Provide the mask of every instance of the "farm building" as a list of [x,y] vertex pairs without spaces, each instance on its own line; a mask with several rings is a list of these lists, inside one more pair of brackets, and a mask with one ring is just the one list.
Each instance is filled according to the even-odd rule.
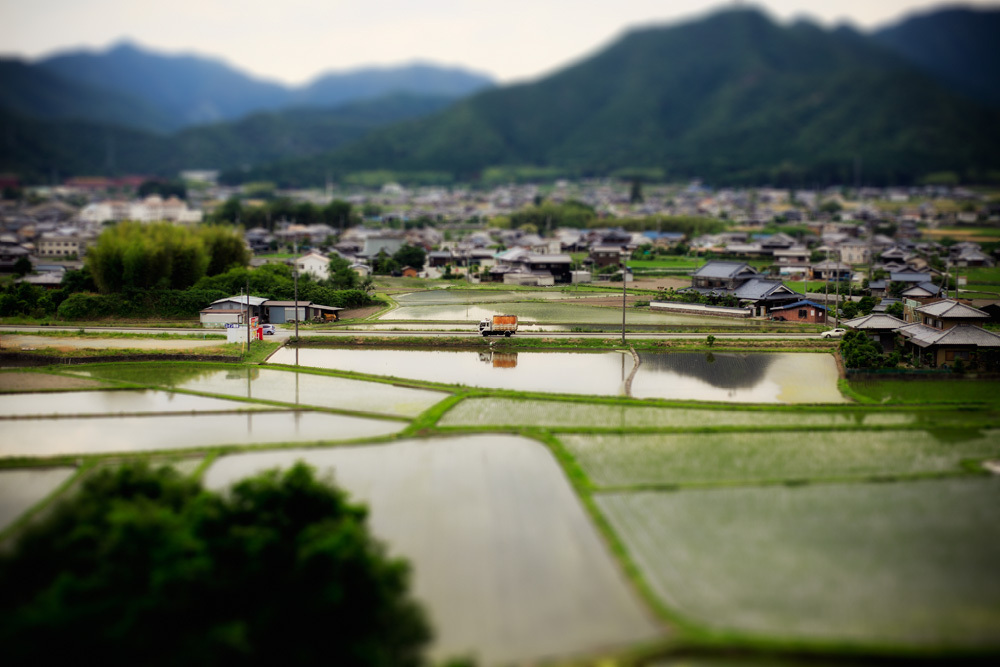
[[774,307],[770,309],[770,313],[773,319],[793,322],[822,323],[826,322],[827,307],[809,300],[800,300],[788,304]]

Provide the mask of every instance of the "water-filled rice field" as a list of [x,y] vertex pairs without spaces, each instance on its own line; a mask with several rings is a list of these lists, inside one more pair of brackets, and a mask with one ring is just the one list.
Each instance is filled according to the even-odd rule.
[[238,397],[249,400],[273,401],[300,406],[367,412],[391,416],[414,417],[447,396],[439,392],[395,386],[388,384],[282,370],[252,367],[224,368],[147,364],[104,366],[75,372],[91,378],[167,387],[181,390]]
[[258,471],[303,460],[334,477],[335,481],[371,508],[371,529],[390,544],[392,553],[409,558],[414,565],[414,594],[427,604],[438,635],[433,653],[438,657],[475,654],[485,664],[513,663],[604,646],[624,645],[659,635],[659,630],[628,585],[550,453],[538,442],[511,436],[489,435],[401,442],[374,446],[264,452],[226,456],[216,461],[206,473],[206,486],[217,489]]
[[20,469],[0,470],[0,530],[6,528],[23,514],[53,492],[77,471],[73,467],[54,467],[52,468]]
[[276,412],[247,412],[243,414],[209,414],[191,415],[66,418],[54,420],[40,418],[9,420],[2,423],[4,437],[0,445],[0,457],[48,457],[64,455],[105,454],[293,442],[339,441],[390,435],[405,428],[404,422],[369,419],[344,415],[285,410]]
[[894,483],[864,483],[601,494],[595,499],[657,595],[667,606],[713,630],[765,637],[891,645],[972,647],[997,646],[1000,635],[1000,578],[995,575],[1000,558],[1000,481],[995,478],[965,478]]

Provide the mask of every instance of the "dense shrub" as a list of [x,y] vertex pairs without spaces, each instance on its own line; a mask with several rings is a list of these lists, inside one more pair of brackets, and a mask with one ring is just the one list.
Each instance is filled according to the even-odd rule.
[[227,496],[209,492],[172,469],[133,464],[92,473],[75,496],[62,502],[42,521],[29,528],[12,553],[0,557],[0,638],[8,665],[48,661],[54,646],[65,646],[95,662],[113,665],[248,665],[311,664],[402,666],[422,664],[421,651],[432,635],[423,610],[409,595],[409,568],[405,561],[390,558],[368,532],[365,508],[350,503],[343,492],[316,479],[311,469],[300,463],[284,473],[272,470],[236,484]]
[[69,296],[58,308],[58,317],[68,320],[87,320],[111,318],[188,318],[197,317],[200,311],[213,301],[232,295],[219,290],[130,290],[115,294],[101,294],[79,293]]
[[194,230],[168,223],[143,224],[132,222],[124,222],[105,230],[87,256],[87,265],[100,291],[104,293],[119,292],[128,289],[184,289],[193,285],[205,275],[225,270],[234,265],[245,265],[249,257],[238,231],[229,228],[211,227]]
[[839,347],[845,367],[858,369],[869,368],[880,368],[887,365],[881,346],[872,340],[864,333],[860,331],[847,331],[841,340]]

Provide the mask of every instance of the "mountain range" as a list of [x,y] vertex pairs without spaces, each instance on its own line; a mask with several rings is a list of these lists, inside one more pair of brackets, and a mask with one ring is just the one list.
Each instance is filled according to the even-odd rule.
[[35,180],[70,174],[122,172],[175,174],[179,168],[227,168],[229,180],[266,179],[289,185],[311,185],[355,171],[437,172],[472,180],[492,166],[553,167],[578,176],[634,169],[654,170],[671,178],[699,177],[718,182],[818,184],[854,182],[907,183],[933,172],[953,171],[970,181],[995,178],[1000,165],[1000,96],[997,90],[1000,11],[953,8],[913,17],[867,35],[844,26],[831,31],[806,22],[783,26],[756,9],[735,8],[683,24],[634,30],[597,54],[535,82],[501,87],[476,74],[427,66],[328,75],[295,90],[250,78],[219,62],[195,58],[156,56],[124,44],[104,54],[64,54],[34,64],[0,61],[0,168]]

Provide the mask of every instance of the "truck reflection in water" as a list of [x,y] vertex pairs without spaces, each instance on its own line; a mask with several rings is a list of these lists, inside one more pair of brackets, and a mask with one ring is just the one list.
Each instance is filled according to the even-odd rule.
[[505,352],[486,351],[478,353],[480,362],[491,364],[495,368],[515,368],[517,365],[517,358],[518,354],[515,352]]

